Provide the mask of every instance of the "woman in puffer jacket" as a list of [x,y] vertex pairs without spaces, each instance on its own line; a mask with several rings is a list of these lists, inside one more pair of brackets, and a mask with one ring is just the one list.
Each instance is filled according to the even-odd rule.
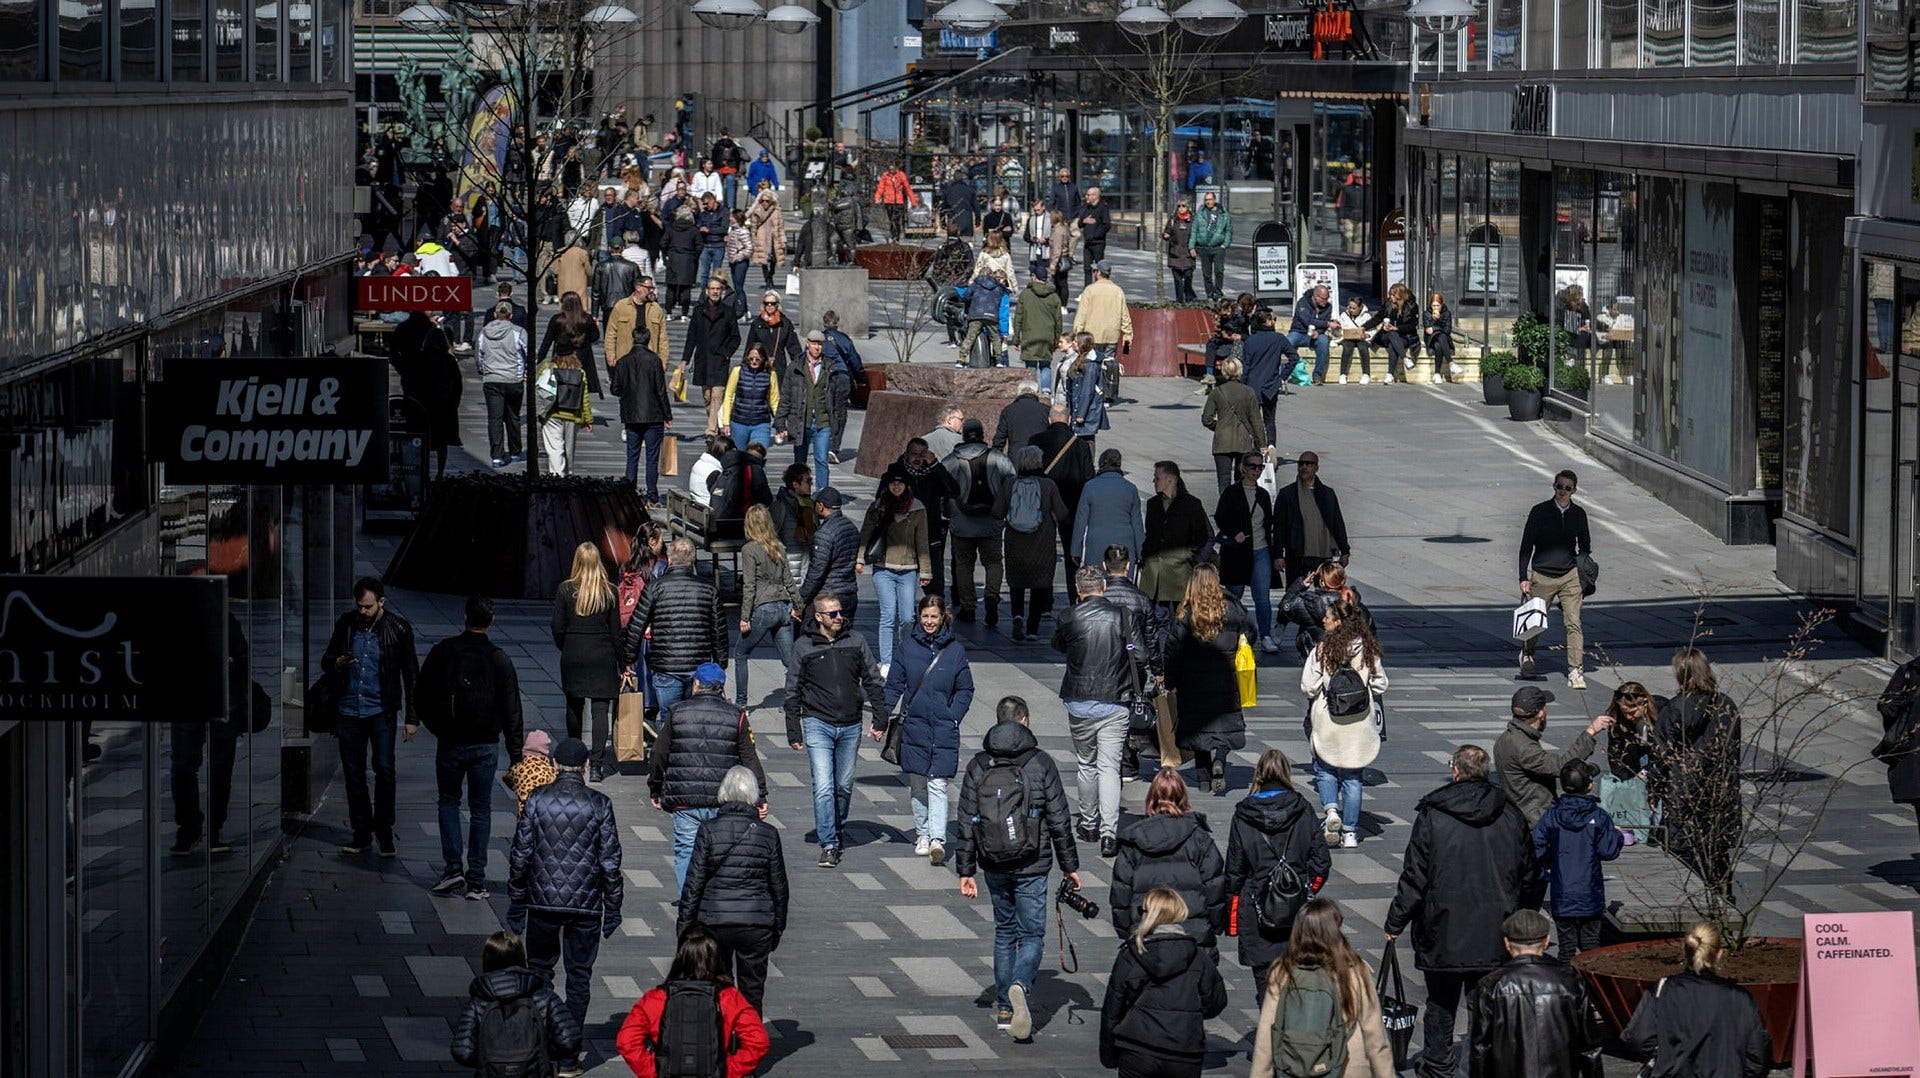
[[723,949],[723,968],[730,962],[733,981],[753,1009],[761,1011],[770,955],[777,947],[787,923],[789,888],[778,830],[764,822],[765,808],[764,793],[752,769],[737,765],[726,772],[718,790],[719,805],[714,816],[700,825],[679,900],[676,935],[683,935],[696,924],[706,927]]
[[1350,585],[1345,568],[1334,561],[1329,561],[1289,585],[1282,598],[1281,613],[1298,628],[1295,643],[1299,654],[1303,660],[1318,646],[1324,635],[1324,618],[1327,609],[1335,602],[1344,602],[1356,608],[1371,628],[1372,619],[1357,590]]
[[1177,771],[1163,768],[1150,783],[1145,802],[1146,815],[1121,828],[1109,897],[1112,921],[1119,934],[1130,935],[1141,921],[1144,894],[1161,886],[1178,892],[1190,911],[1182,927],[1202,947],[1213,950],[1217,936],[1228,928],[1228,901],[1224,862],[1203,816],[1192,811],[1185,781]]
[[[1300,688],[1309,703],[1308,727],[1313,756],[1314,781],[1323,808],[1325,840],[1329,846],[1357,847],[1357,829],[1362,799],[1362,771],[1377,758],[1383,738],[1376,716],[1381,714],[1380,698],[1389,686],[1378,644],[1360,612],[1349,604],[1337,602],[1326,611],[1324,640],[1303,665]],[[1372,700],[1357,713],[1335,716],[1328,705],[1327,691],[1336,673],[1347,668],[1358,674]]]
[[1230,828],[1226,860],[1227,894],[1238,897],[1238,954],[1240,963],[1254,974],[1257,1001],[1264,1001],[1269,966],[1286,953],[1292,923],[1263,928],[1259,904],[1273,867],[1284,859],[1306,887],[1306,898],[1317,894],[1331,871],[1331,857],[1320,830],[1320,815],[1313,803],[1293,789],[1290,762],[1280,749],[1267,749],[1256,763],[1251,793],[1237,805]]
[[887,677],[885,701],[890,715],[897,711],[903,698],[908,701],[901,738],[899,766],[908,779],[910,799],[916,830],[915,856],[927,856],[935,867],[945,863],[949,783],[958,772],[960,728],[973,698],[974,685],[966,646],[953,634],[947,605],[942,595],[922,596],[917,603],[917,624],[899,643]]
[[1223,1012],[1227,1002],[1226,988],[1216,963],[1181,926],[1190,913],[1177,891],[1156,887],[1144,897],[1144,913],[1135,932],[1121,943],[1102,1003],[1099,1045],[1101,1065],[1117,1069],[1122,1078],[1200,1078],[1208,1044],[1205,1022]]
[[528,998],[545,1029],[550,1063],[565,1065],[576,1061],[583,1033],[572,1014],[548,984],[529,968],[522,936],[505,930],[492,933],[483,948],[481,974],[471,982],[469,999],[463,1005],[451,1046],[451,1056],[458,1065],[478,1071],[489,1045],[483,1044],[484,1017],[490,1007]]
[[616,1048],[637,1078],[656,1078],[658,1073],[656,1051],[668,998],[667,984],[683,981],[706,981],[715,985],[726,1064],[724,1074],[713,1078],[745,1078],[754,1073],[769,1050],[770,1041],[760,1014],[731,983],[725,972],[719,944],[705,928],[696,924],[681,935],[676,952],[662,984],[650,990],[636,1003],[617,1035]]

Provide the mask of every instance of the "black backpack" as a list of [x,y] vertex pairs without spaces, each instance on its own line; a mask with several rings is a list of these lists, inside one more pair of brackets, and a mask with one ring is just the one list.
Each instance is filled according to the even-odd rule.
[[1023,863],[1040,852],[1042,838],[1039,811],[1029,789],[1025,766],[1037,750],[1030,750],[1012,758],[997,758],[983,773],[979,781],[977,807],[974,817],[976,854],[981,863],[990,866],[1011,866]]
[[552,1072],[545,1024],[531,996],[523,996],[510,999],[491,1001],[481,1014],[477,1042],[478,1074],[487,1078],[543,1078]]
[[493,733],[500,733],[497,717],[500,708],[495,681],[493,658],[490,650],[469,646],[455,648],[450,669],[450,696],[448,706],[448,716],[458,728],[463,730],[483,725]]
[[1275,859],[1263,875],[1256,891],[1259,928],[1268,935],[1277,935],[1290,931],[1296,917],[1308,899],[1309,893],[1306,883],[1280,850],[1272,845],[1272,835],[1267,835],[1266,842]]
[[552,371],[554,379],[554,400],[548,414],[564,412],[577,415],[582,411],[585,403],[585,383],[584,370],[556,367]]
[[1323,692],[1330,716],[1337,718],[1358,715],[1367,711],[1371,703],[1370,693],[1363,678],[1350,666],[1344,666],[1331,676]]
[[665,987],[667,999],[660,1021],[654,1052],[658,1078],[723,1078],[726,1072],[726,1050],[722,1017],[718,1003],[719,985],[703,980],[670,981]]
[[983,451],[968,462],[969,484],[962,504],[970,512],[981,515],[991,515],[995,502],[995,496],[991,486],[988,462],[989,451]]

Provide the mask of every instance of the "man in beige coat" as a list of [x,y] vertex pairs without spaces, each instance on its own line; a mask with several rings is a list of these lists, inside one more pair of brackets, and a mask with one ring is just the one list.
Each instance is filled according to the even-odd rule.
[[614,303],[608,311],[604,333],[606,361],[610,372],[634,346],[634,325],[643,324],[647,330],[647,338],[658,352],[667,338],[667,326],[665,312],[653,298],[655,285],[653,277],[644,275],[636,278],[632,294]]
[[591,300],[589,281],[591,273],[591,260],[586,250],[579,245],[578,233],[569,231],[565,239],[565,245],[553,261],[551,271],[555,277],[557,294],[562,297],[571,292],[579,296],[583,305],[589,304]]
[[1102,357],[1113,357],[1125,351],[1133,332],[1127,298],[1123,290],[1111,280],[1111,265],[1103,259],[1094,264],[1095,280],[1082,291],[1076,306],[1073,327],[1075,333],[1086,332],[1091,334]]

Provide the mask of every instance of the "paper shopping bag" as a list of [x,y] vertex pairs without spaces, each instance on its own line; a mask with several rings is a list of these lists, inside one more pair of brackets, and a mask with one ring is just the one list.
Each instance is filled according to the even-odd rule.
[[616,762],[621,764],[645,762],[647,755],[644,722],[645,696],[635,686],[634,691],[624,691],[618,696],[613,735]]
[[1513,610],[1512,635],[1514,640],[1524,642],[1541,635],[1548,628],[1548,608],[1544,599],[1537,597],[1530,597]]
[[659,474],[667,476],[675,476],[679,474],[677,438],[669,431],[663,436],[661,444],[661,463],[659,469]]
[[1167,692],[1155,698],[1156,716],[1156,728],[1161,768],[1181,768],[1189,761],[1189,755],[1179,748],[1176,741],[1177,707],[1177,692]]

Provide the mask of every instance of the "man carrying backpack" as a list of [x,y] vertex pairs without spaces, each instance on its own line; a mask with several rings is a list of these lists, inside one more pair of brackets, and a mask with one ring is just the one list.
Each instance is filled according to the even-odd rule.
[[994,962],[996,1025],[1021,1041],[1033,1035],[1029,998],[1044,951],[1048,878],[1056,858],[1072,891],[1080,890],[1077,854],[1066,797],[1056,763],[1042,750],[1028,727],[1029,709],[1022,697],[1008,695],[997,704],[996,723],[985,736],[982,750],[966,767],[959,795],[956,862],[962,896],[973,900],[980,894],[975,872],[983,872],[995,919]]
[[1470,1078],[1526,1078],[1533,1075],[1552,1075],[1558,1078],[1600,1078],[1605,1071],[1600,1049],[1606,1032],[1583,978],[1567,964],[1545,955],[1551,924],[1546,916],[1534,910],[1520,910],[1503,919],[1501,930],[1508,960],[1481,981],[1469,1002]]
[[986,625],[991,628],[998,625],[999,597],[1004,574],[1002,544],[1005,521],[994,514],[995,503],[1003,489],[1012,481],[1016,472],[1008,455],[988,446],[983,422],[967,417],[962,427],[962,441],[943,462],[960,492],[950,501],[948,515],[954,563],[954,584],[958,622],[974,622],[977,601],[974,590],[974,565],[977,559],[986,567]]
[[[486,900],[485,869],[491,834],[492,789],[498,764],[498,742],[504,739],[514,766],[521,761],[525,737],[516,670],[510,657],[488,638],[494,615],[492,600],[477,596],[466,601],[465,631],[432,646],[420,668],[416,696],[418,712],[437,741],[435,766],[438,786],[438,823],[444,861],[443,877],[431,889],[435,895],[449,895],[464,888],[467,899]],[[463,873],[460,803],[463,780],[467,788],[470,832]]]

